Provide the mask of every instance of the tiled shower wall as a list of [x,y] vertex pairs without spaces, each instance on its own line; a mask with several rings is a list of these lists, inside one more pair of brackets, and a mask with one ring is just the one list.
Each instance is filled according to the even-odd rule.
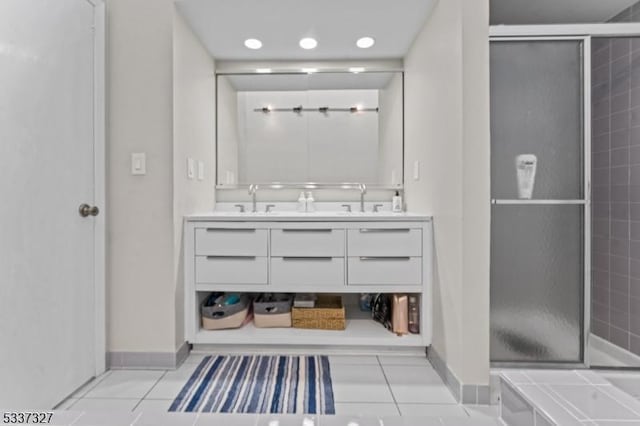
[[[636,354],[640,354],[640,39],[594,39],[592,62],[592,184],[593,206],[592,245],[592,331],[597,335]],[[640,8],[635,5],[614,18],[628,21],[633,19],[636,8],[640,18]]]

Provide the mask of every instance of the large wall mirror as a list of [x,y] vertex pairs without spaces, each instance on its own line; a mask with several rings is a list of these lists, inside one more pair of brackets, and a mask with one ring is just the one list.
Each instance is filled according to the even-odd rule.
[[252,184],[298,184],[315,183],[326,184],[363,183],[370,187],[399,188],[403,186],[403,72],[324,72],[309,74],[218,74],[217,82],[217,188],[234,188]]

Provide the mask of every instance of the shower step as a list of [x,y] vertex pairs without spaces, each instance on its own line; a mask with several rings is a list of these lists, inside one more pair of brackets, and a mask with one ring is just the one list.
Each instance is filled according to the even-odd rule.
[[567,426],[598,426],[611,425],[618,422],[640,421],[640,402],[613,385],[597,373],[587,370],[509,370],[500,372],[501,388],[501,419],[508,426],[546,426],[550,425]]

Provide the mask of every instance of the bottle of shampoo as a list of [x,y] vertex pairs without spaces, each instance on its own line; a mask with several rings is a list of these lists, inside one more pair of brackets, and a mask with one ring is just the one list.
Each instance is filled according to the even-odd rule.
[[306,211],[309,212],[315,212],[315,208],[313,195],[312,192],[308,192],[307,194],[306,203]]
[[403,208],[402,202],[402,198],[399,193],[400,192],[396,190],[395,195],[392,199],[392,210],[394,213],[398,213],[402,212]]
[[307,206],[306,202],[307,203],[306,199],[305,194],[304,192],[301,192],[299,197],[298,200],[297,211],[302,213],[306,212]]

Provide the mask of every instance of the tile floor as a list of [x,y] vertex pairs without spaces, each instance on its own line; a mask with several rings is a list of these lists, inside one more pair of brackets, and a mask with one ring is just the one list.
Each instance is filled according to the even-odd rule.
[[[498,408],[494,406],[464,406],[457,403],[425,357],[421,356],[355,356],[329,355],[331,368],[336,411],[336,416],[325,416],[311,424],[301,416],[237,415],[207,415],[166,413],[173,400],[205,354],[192,354],[182,366],[175,370],[163,371],[137,370],[114,370],[106,373],[86,385],[59,406],[58,410],[68,410],[68,416],[60,419],[60,424],[73,424],[79,426],[87,424],[100,424],[100,418],[108,413],[109,425],[132,424],[138,425],[155,424],[204,424],[285,426],[290,425],[400,425],[498,425]],[[86,413],[70,422],[73,413],[79,415],[82,411]],[[220,416],[224,416],[224,423],[212,422]],[[119,413],[120,418],[115,418],[113,413]],[[279,422],[272,421],[279,417]]]
[[[566,371],[558,370],[503,370],[501,374],[502,380],[502,412],[505,422],[514,426],[530,426],[541,424],[550,424],[566,426],[609,426],[618,425],[625,426],[640,425],[640,401],[638,397],[640,390],[640,377],[636,375],[637,381],[629,380],[634,374],[626,373],[610,376],[595,371],[585,370]],[[620,389],[627,387],[627,394]]]

